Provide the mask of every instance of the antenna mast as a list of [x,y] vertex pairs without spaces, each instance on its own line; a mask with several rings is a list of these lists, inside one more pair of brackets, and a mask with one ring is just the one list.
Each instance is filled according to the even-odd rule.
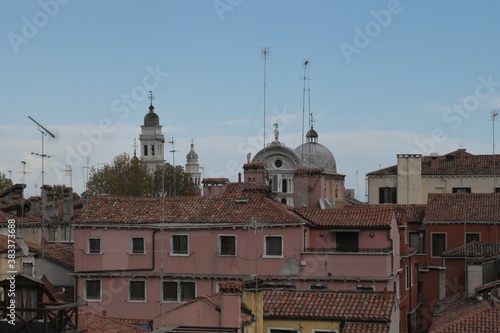
[[301,164],[303,167],[304,163],[304,151],[303,153],[304,147],[304,133],[305,113],[305,102],[306,82],[307,78],[306,71],[306,70],[308,63],[307,59],[304,63],[304,67],[303,86],[303,102],[302,109],[303,113],[302,120],[302,136],[301,155]]
[[498,243],[498,227],[497,222],[498,218],[497,213],[498,205],[497,201],[498,193],[497,195],[496,174],[496,158],[495,153],[496,155],[495,148],[495,122],[499,112],[498,110],[491,110],[492,124],[492,138],[493,160],[493,179],[494,187],[493,191],[494,195],[493,201],[494,199],[494,207],[493,216],[495,227],[495,240],[497,245]]
[[42,125],[30,116],[27,117],[34,122],[38,127],[38,129],[42,135],[42,149],[41,154],[31,152],[32,155],[40,156],[42,161],[42,188],[44,185],[44,159],[46,158],[50,158],[50,156],[46,155],[44,152],[44,137],[47,135],[55,139],[55,135],[52,133]]
[[264,60],[264,81],[263,90],[264,88],[263,97],[263,105],[264,103],[263,110],[263,146],[265,150],[266,144],[266,93],[266,73],[267,67],[266,69],[268,54],[269,56],[270,51],[269,47],[262,47],[261,50],[262,56]]

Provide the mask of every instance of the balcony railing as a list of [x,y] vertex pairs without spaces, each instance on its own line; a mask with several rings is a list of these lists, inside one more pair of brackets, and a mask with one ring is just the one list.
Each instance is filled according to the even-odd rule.
[[369,253],[373,254],[374,253],[388,253],[392,252],[392,248],[391,247],[379,248],[360,248],[349,250],[335,248],[313,247],[311,248],[307,248],[305,249],[305,253]]

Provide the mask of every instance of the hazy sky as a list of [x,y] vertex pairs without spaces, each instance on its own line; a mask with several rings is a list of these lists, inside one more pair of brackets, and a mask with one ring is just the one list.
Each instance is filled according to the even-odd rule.
[[[45,137],[45,184],[70,184],[70,177],[63,171],[68,164],[72,169],[72,184],[76,192],[82,193],[88,165],[98,167],[124,152],[132,155],[134,138],[138,138],[149,103],[146,92],[152,90],[156,98],[154,104],[166,137],[175,141],[175,163],[184,165],[192,138],[206,177],[227,177],[235,181],[248,152],[254,153],[264,146],[264,62],[260,48],[268,46],[266,102],[266,141],[272,140],[272,123],[278,121],[281,141],[293,148],[301,144],[304,61],[308,61],[307,85],[310,90],[310,109],[314,116],[320,143],[328,147],[336,158],[338,172],[346,175],[346,187],[356,189],[360,200],[365,200],[365,173],[394,164],[398,153],[446,153],[461,147],[474,154],[489,154],[493,152],[491,110],[500,108],[500,1],[315,1],[299,0],[117,1],[41,0],[37,1],[1,1],[0,6],[1,95],[0,170],[16,182],[22,182],[22,160],[26,162],[27,195],[36,195],[41,184],[41,158],[30,153],[42,153],[41,134],[28,116],[32,117],[57,136],[55,140]],[[173,154],[167,151],[167,161],[172,163]]]

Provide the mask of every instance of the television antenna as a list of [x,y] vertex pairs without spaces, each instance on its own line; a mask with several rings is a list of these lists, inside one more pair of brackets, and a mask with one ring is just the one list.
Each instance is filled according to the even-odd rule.
[[266,66],[267,64],[267,60],[269,56],[270,51],[269,47],[262,47],[261,50],[261,54],[264,60],[264,73],[263,94],[263,146],[265,150],[266,144],[265,145],[266,139],[265,133],[266,126],[266,76],[267,70]]
[[56,136],[42,125],[30,116],[27,117],[34,122],[38,127],[38,129],[42,135],[41,146],[42,147],[41,154],[31,152],[32,155],[35,155],[41,157],[42,169],[42,186],[44,186],[44,162],[45,158],[50,158],[50,156],[45,154],[44,149],[44,137],[48,135],[54,139],[55,139]]
[[64,172],[66,176],[69,176],[70,180],[70,186],[72,189],[72,166],[70,165],[65,165],[65,169],[60,169],[60,171]]
[[176,165],[175,164],[175,152],[178,150],[175,150],[175,143],[174,138],[173,136],[170,142],[169,140],[169,144],[173,145],[172,146],[172,150],[169,151],[172,153],[173,159],[173,163],[174,169]]

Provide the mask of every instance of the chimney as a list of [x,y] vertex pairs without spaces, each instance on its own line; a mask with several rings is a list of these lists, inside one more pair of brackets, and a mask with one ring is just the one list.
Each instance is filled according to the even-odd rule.
[[384,301],[387,301],[388,299],[388,295],[389,297],[387,287],[384,287],[383,293],[383,297]]
[[241,183],[241,172],[239,172],[238,175],[238,183]]
[[71,223],[71,220],[73,216],[73,189],[70,187],[64,187],[63,190],[63,222],[68,224]]

